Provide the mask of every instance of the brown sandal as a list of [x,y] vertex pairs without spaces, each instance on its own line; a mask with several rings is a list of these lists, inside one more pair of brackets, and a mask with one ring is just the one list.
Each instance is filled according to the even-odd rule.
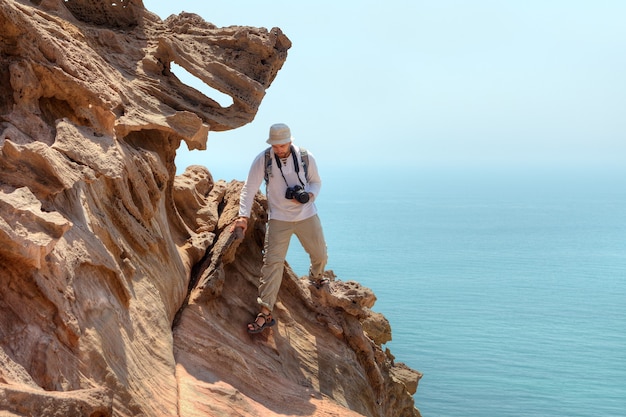
[[314,286],[318,289],[322,288],[324,285],[328,285],[330,282],[330,280],[326,278],[322,278],[317,280],[311,279],[309,280],[310,284]]
[[[272,318],[271,313],[267,314],[260,313],[256,317],[255,321],[248,324],[248,332],[254,334],[262,332],[266,328],[270,327],[276,324],[276,320]],[[263,324],[258,323],[259,319],[263,319]]]

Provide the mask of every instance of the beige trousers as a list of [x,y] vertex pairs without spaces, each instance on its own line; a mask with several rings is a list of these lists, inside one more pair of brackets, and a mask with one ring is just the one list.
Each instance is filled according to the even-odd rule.
[[272,311],[278,295],[282,279],[287,251],[292,235],[295,234],[310,258],[309,276],[313,279],[320,279],[323,275],[327,260],[327,249],[319,216],[316,215],[307,219],[296,222],[290,222],[275,220],[269,220],[267,227],[264,248],[264,262],[261,272],[258,301],[260,305],[265,307]]

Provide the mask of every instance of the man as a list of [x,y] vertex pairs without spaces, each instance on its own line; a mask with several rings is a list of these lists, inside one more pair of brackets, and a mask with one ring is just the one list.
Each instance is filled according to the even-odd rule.
[[[275,124],[270,127],[268,142],[271,146],[268,159],[264,150],[254,159],[240,196],[239,216],[233,226],[233,230],[239,227],[245,232],[256,192],[260,189],[261,182],[266,178],[266,189],[269,211],[264,247],[264,255],[259,290],[258,302],[260,306],[260,311],[255,320],[248,324],[248,333],[258,333],[276,323],[271,313],[275,304],[282,279],[285,260],[291,236],[295,234],[310,258],[309,279],[318,288],[329,283],[322,277],[327,260],[327,250],[322,228],[314,201],[320,193],[321,181],[313,155],[294,145],[289,127],[284,124]],[[306,153],[307,157],[301,158]]]

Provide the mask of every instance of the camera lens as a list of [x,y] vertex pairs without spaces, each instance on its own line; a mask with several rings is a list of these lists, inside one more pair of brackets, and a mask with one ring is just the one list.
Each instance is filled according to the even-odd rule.
[[303,190],[300,190],[296,192],[296,197],[299,202],[305,204],[303,203],[307,203],[309,200],[309,194]]

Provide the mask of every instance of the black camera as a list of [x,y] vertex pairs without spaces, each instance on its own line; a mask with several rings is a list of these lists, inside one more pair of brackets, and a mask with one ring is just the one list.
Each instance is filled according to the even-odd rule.
[[308,202],[310,197],[308,193],[304,190],[302,186],[296,184],[295,186],[287,188],[285,196],[286,199],[294,199],[303,204]]

